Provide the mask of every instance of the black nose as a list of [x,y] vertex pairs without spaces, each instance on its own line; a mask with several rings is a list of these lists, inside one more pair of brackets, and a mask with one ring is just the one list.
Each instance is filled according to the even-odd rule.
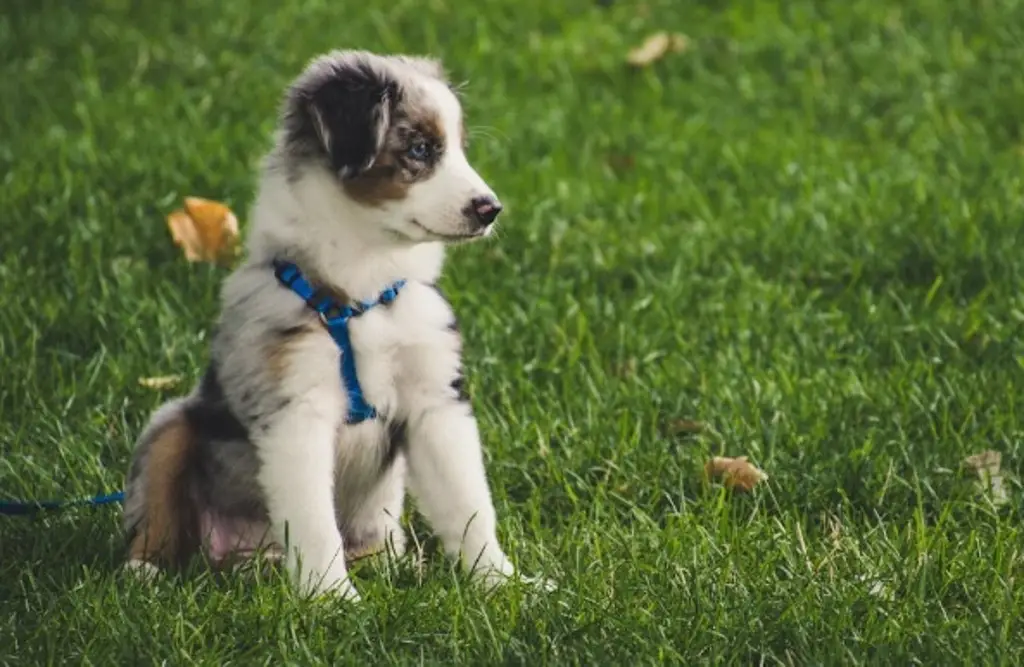
[[470,214],[482,227],[493,223],[503,208],[500,202],[495,198],[491,196],[476,197],[471,201],[469,209]]

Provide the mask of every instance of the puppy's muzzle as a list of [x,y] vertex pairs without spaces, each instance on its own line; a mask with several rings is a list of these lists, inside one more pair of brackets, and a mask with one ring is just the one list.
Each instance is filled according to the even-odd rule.
[[478,229],[483,229],[493,224],[496,219],[503,209],[501,203],[493,196],[488,196],[475,197],[463,211],[466,216],[473,224]]

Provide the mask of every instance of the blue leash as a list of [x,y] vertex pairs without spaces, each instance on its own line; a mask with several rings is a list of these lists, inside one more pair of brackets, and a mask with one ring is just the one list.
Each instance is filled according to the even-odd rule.
[[[293,263],[274,261],[275,273],[279,281],[298,295],[317,313],[341,352],[341,371],[343,382],[349,397],[348,424],[355,424],[378,416],[376,409],[367,402],[358,379],[348,325],[349,320],[378,305],[387,305],[394,301],[406,281],[398,281],[383,291],[376,300],[369,302],[358,302],[354,305],[341,304],[312,286]],[[47,510],[53,510],[76,506],[99,506],[123,502],[125,493],[120,491],[86,498],[68,500],[26,501],[0,501],[0,516],[24,516]]]
[[25,516],[45,510],[52,510],[75,506],[98,506],[123,502],[125,493],[119,491],[113,493],[97,495],[92,497],[60,501],[54,500],[30,502],[26,501],[0,501],[0,515],[17,516]]

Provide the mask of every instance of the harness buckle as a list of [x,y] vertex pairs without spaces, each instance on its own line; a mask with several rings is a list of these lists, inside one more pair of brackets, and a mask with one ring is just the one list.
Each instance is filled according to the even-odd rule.
[[336,308],[332,308],[325,311],[317,311],[320,321],[325,327],[329,328],[334,325],[346,323],[348,319],[343,312]]
[[347,323],[352,317],[361,314],[362,310],[355,310],[351,305],[341,306],[331,302],[326,308],[316,309],[322,324],[328,327],[334,325]]

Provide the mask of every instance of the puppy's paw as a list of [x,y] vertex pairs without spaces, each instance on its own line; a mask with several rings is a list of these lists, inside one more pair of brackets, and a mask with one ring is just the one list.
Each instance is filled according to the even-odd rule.
[[484,573],[481,577],[481,581],[487,588],[491,589],[512,584],[520,585],[534,592],[547,593],[555,591],[557,587],[554,581],[549,578],[528,576],[518,572],[514,572],[510,574],[497,572],[493,572]]
[[300,591],[305,595],[320,598],[340,599],[349,602],[357,603],[362,600],[346,571],[339,574],[329,572],[323,575],[311,575],[300,584]]
[[130,575],[141,581],[150,582],[154,580],[160,573],[160,568],[150,562],[139,559],[130,559],[123,566],[123,570]]
[[463,561],[472,579],[489,588],[501,586],[516,578],[517,574],[513,565],[504,555],[488,559],[482,558],[475,562]]
[[557,589],[555,582],[549,578],[528,576],[517,571],[507,558],[500,558],[487,565],[476,564],[471,573],[473,577],[487,588],[492,589],[513,583],[517,583],[537,592],[549,593]]
[[346,602],[355,603],[361,602],[361,597],[351,580],[346,577],[343,581],[335,584],[328,588],[322,590],[317,594],[321,597],[328,597],[342,600]]
[[517,571],[507,560],[495,566],[474,569],[472,573],[473,577],[488,589],[492,589],[516,583],[541,592],[550,592],[556,589],[556,585],[552,580],[540,577],[527,576]]

